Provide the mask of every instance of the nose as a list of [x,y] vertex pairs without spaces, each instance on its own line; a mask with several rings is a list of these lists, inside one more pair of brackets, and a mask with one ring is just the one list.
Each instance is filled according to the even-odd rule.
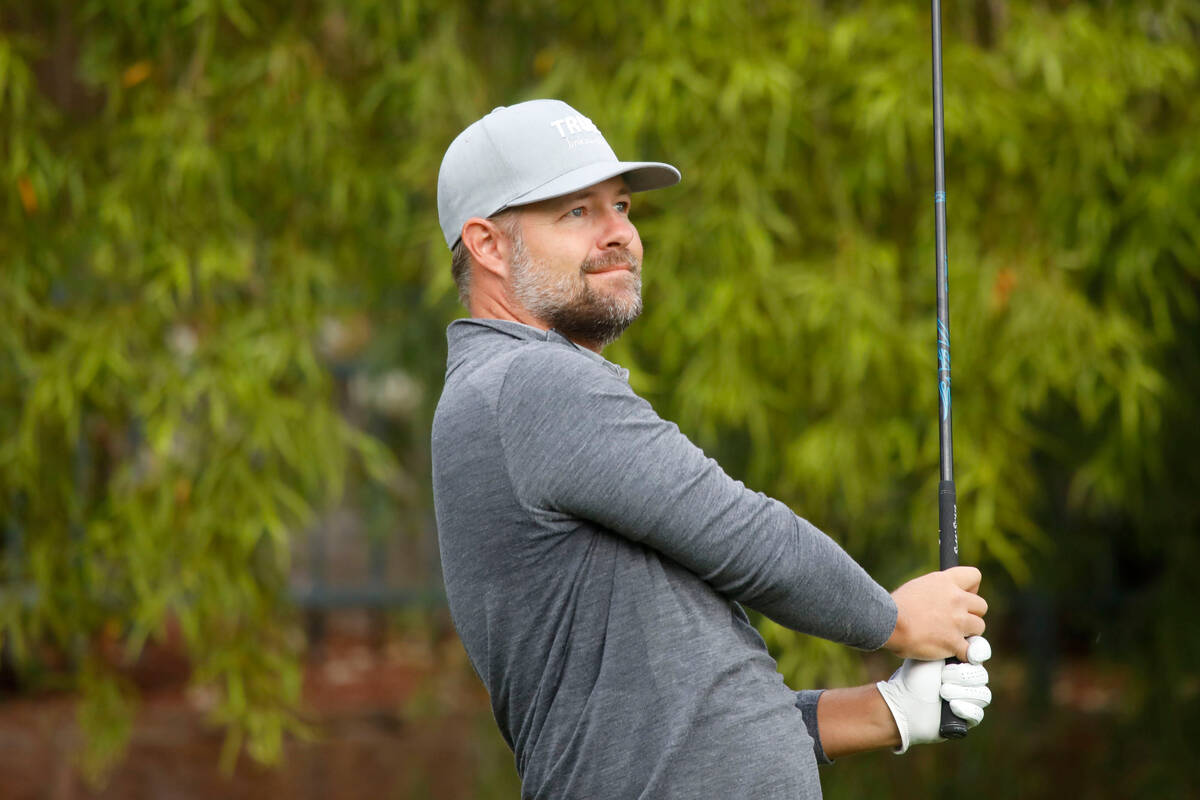
[[601,249],[619,249],[628,247],[637,234],[636,230],[628,216],[619,212],[614,208],[609,208],[605,218],[605,223],[598,243]]

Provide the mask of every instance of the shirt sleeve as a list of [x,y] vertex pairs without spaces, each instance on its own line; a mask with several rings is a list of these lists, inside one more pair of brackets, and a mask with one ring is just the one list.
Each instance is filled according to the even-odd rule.
[[656,550],[691,570],[717,591],[792,629],[862,649],[878,649],[893,632],[897,610],[889,594],[829,537],[780,503],[733,480],[672,424],[664,420],[619,377],[602,364],[559,344],[534,347],[512,361],[495,402],[509,472],[516,492],[533,513],[563,514],[585,519]]
[[816,761],[819,765],[827,765],[833,763],[823,749],[818,725],[817,710],[819,699],[824,690],[805,690],[797,693],[795,706],[800,710],[807,730],[813,742],[813,750]]

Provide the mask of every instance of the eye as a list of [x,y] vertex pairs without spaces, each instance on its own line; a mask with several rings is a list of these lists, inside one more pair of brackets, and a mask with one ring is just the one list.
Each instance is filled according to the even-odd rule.
[[629,214],[630,205],[631,205],[629,201],[618,201],[615,205],[618,211],[625,214]]
[[572,209],[568,212],[568,216],[571,216],[577,218],[582,218],[585,212],[585,208],[581,206]]

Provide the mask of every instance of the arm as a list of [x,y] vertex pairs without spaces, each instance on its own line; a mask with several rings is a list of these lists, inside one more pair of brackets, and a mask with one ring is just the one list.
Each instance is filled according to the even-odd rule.
[[676,426],[661,419],[621,378],[581,354],[559,346],[532,347],[511,363],[497,406],[502,439],[516,493],[536,516],[582,518],[652,548],[689,569],[718,592],[759,611],[789,628],[865,649],[879,648],[895,628],[896,607],[891,597],[829,537],[779,503],[734,481],[687,439]]
[[889,747],[898,753],[906,752],[911,745],[943,741],[938,734],[942,699],[948,700],[955,713],[973,727],[980,723],[991,700],[987,671],[981,664],[991,656],[990,645],[984,638],[970,637],[966,663],[947,665],[940,661],[907,660],[888,682],[822,692],[817,703],[816,716],[821,748],[829,760],[867,750]]
[[854,687],[827,690],[821,694],[817,708],[817,718],[823,750],[830,760],[855,753],[880,748],[901,746],[901,737],[895,719],[877,688],[873,684]]
[[497,406],[501,419],[501,434],[514,489],[537,516],[582,518],[652,548],[692,571],[717,591],[795,630],[863,649],[885,647],[900,656],[928,659],[964,654],[966,636],[981,634],[986,604],[978,595],[979,571],[967,566],[915,578],[889,596],[838,544],[785,506],[734,481],[687,439],[674,424],[665,421],[619,377],[600,364],[562,345],[536,347],[514,360],[505,379]]

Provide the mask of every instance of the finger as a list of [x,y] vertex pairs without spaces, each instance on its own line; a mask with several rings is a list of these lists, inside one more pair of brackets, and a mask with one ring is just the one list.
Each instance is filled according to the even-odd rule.
[[970,613],[981,617],[986,615],[989,607],[985,599],[976,594],[968,594],[966,604],[967,609]]
[[992,692],[988,686],[964,686],[952,684],[943,684],[939,693],[942,698],[948,701],[960,700],[969,702],[981,708],[986,708],[992,701]]
[[984,710],[968,701],[957,701],[950,701],[951,711],[957,716],[964,720],[969,728],[977,726],[982,720],[984,716]]
[[989,678],[986,668],[980,665],[965,663],[961,664],[948,664],[943,667],[941,678],[943,684],[952,684],[962,686],[983,686],[987,685]]
[[992,652],[990,644],[986,639],[981,636],[968,637],[967,661],[972,664],[980,664],[990,659]]
[[981,618],[969,615],[962,622],[962,634],[963,638],[955,640],[952,646],[954,656],[960,661],[969,663],[969,650],[971,641],[985,632],[986,625]]
[[961,588],[972,593],[977,593],[982,579],[981,573],[977,568],[970,566],[956,566],[945,571],[950,578]]

